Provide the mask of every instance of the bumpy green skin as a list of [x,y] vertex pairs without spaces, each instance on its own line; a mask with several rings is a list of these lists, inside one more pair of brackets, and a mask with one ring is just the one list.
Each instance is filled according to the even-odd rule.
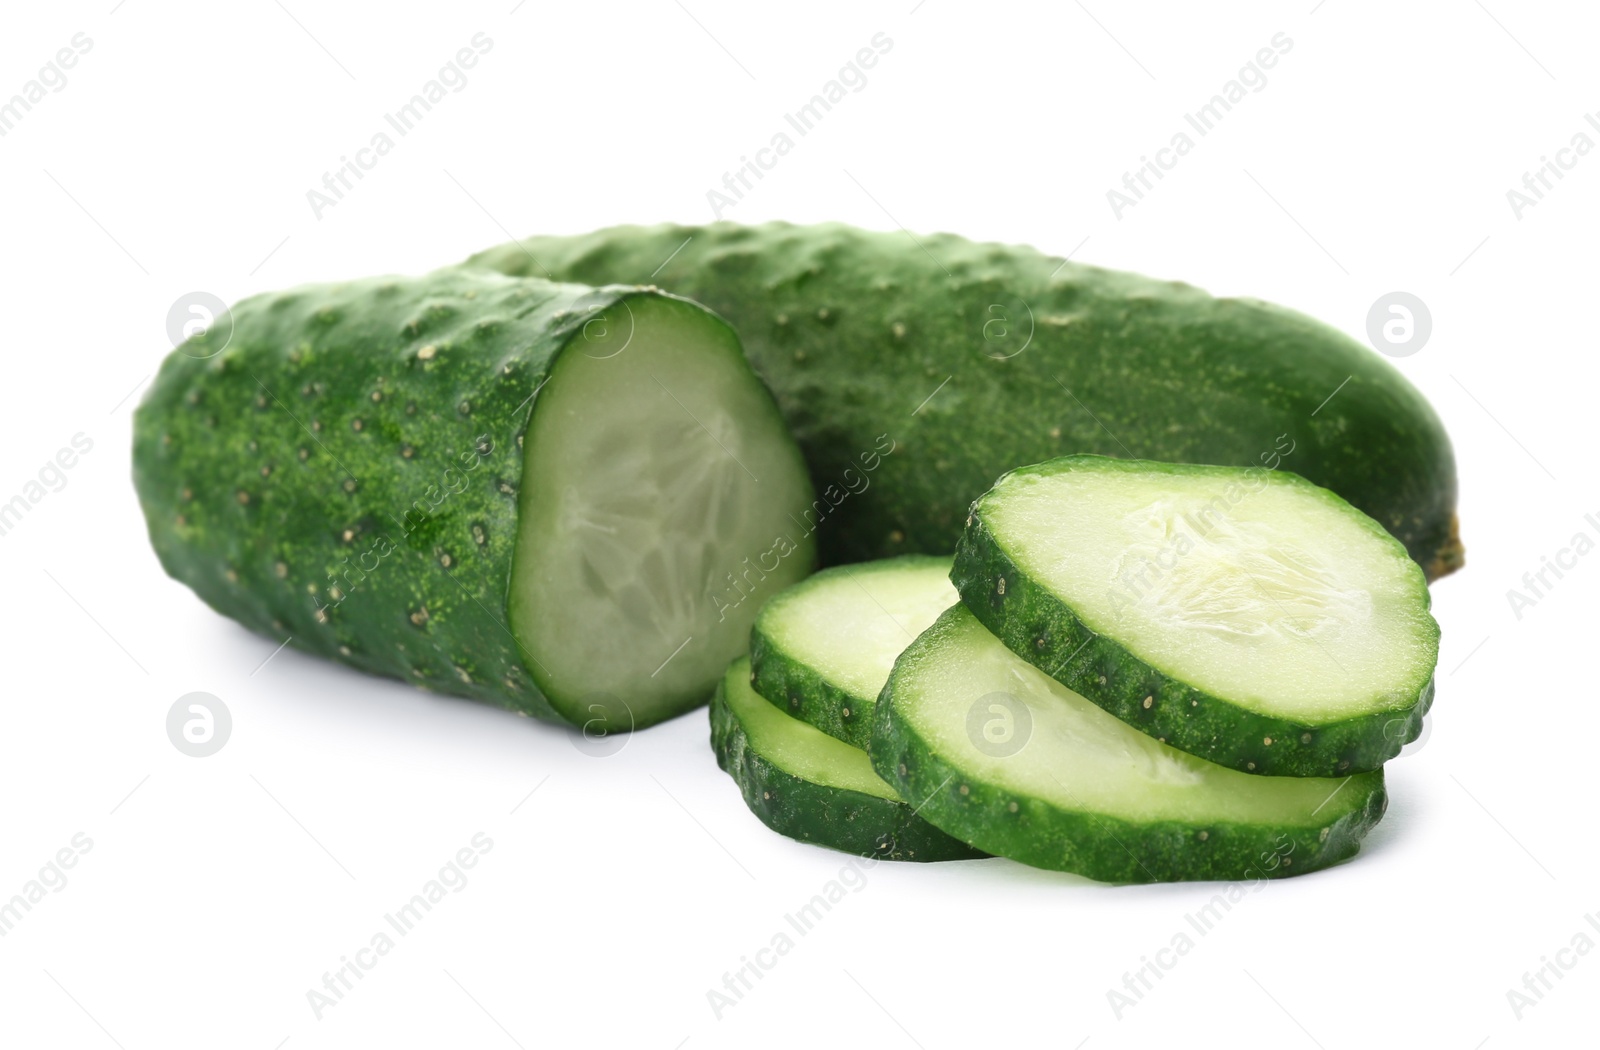
[[794,839],[868,857],[925,862],[978,858],[985,854],[937,829],[915,813],[908,803],[825,786],[801,778],[779,769],[752,748],[743,728],[726,701],[723,686],[719,683],[710,706],[711,742],[720,767],[735,780],[749,809],[770,829]]
[[[1358,853],[1361,839],[1381,818],[1387,805],[1382,770],[1351,776],[1315,817],[1315,824],[1303,827],[1226,822],[1202,825],[1170,820],[1139,822],[1065,809],[1045,800],[1013,793],[968,777],[933,751],[896,709],[905,697],[897,692],[897,676],[892,674],[876,707],[869,754],[879,775],[906,797],[924,800],[918,814],[938,827],[984,851],[1041,868],[1071,872],[1109,884],[1195,880],[1255,880],[1303,874],[1331,866]],[[939,636],[936,628],[924,634],[908,652]]]
[[523,463],[522,438],[537,389],[562,351],[597,310],[650,291],[618,288],[599,289],[461,271],[422,278],[380,278],[255,296],[231,308],[232,330],[217,324],[169,356],[134,418],[134,477],[153,545],[166,571],[220,612],[273,639],[368,671],[555,721],[560,718],[530,676],[506,618]]
[[[972,507],[950,576],[967,608],[1014,653],[1125,722],[1171,746],[1220,765],[1252,773],[1283,776],[1339,776],[1378,769],[1419,735],[1436,688],[1433,677],[1397,698],[1390,709],[1334,722],[1311,724],[1263,715],[1197,688],[1146,663],[1110,637],[1093,632],[1061,598],[1030,577],[1011,560],[985,520],[982,497]],[[1010,474],[1048,474],[1069,468],[1077,456],[1018,469]],[[1273,483],[1312,486],[1288,473],[1274,472]],[[1432,599],[1419,574],[1416,593],[1425,610]],[[1345,501],[1323,489],[1318,495],[1345,507]],[[1201,474],[1213,468],[1162,466]],[[1138,463],[1117,463],[1128,469],[1138,469]],[[1389,540],[1376,525],[1374,535]]]
[[[1293,442],[1282,465],[1338,493],[1383,524],[1434,579],[1458,568],[1463,558],[1455,521],[1456,481],[1452,448],[1437,416],[1419,392],[1379,355],[1319,321],[1254,300],[1217,299],[1190,286],[1068,263],[1025,247],[979,244],[950,235],[875,233],[837,225],[622,226],[571,237],[536,237],[483,252],[469,266],[593,283],[653,280],[724,315],[738,332],[756,369],[774,390],[822,493],[820,547],[824,565],[910,553],[948,553],[959,539],[967,502],[1007,469],[1075,452],[1235,466],[1270,465]],[[859,455],[886,432],[897,444],[862,492],[827,498],[860,487]]]
[[[877,697],[862,697],[834,684],[809,665],[789,655],[778,642],[763,630],[763,619],[759,615],[751,630],[750,653],[753,687],[757,693],[792,716],[852,746],[866,750],[872,731],[872,710]],[[796,585],[795,589],[808,587],[841,571],[856,571],[837,567],[823,570]],[[909,555],[893,561],[911,566],[948,560],[937,556]]]

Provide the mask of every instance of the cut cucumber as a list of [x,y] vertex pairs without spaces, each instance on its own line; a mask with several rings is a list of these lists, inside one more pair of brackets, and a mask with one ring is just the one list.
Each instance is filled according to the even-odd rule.
[[979,857],[983,854],[925,822],[906,801],[874,772],[867,754],[783,713],[751,689],[749,660],[743,657],[730,665],[713,699],[710,712],[712,744],[720,766],[734,779],[751,811],[771,829],[791,838],[856,854],[887,859],[933,861]]
[[1361,838],[1381,817],[1386,803],[1381,770],[1336,779],[1253,776],[1211,764],[1155,741],[1059,684],[1011,652],[962,605],[948,611],[902,655],[878,704],[870,752],[875,770],[904,795],[925,800],[919,813],[931,823],[979,848],[1035,866],[1068,871],[1106,882],[1271,878],[1314,871],[1355,854]]
[[215,325],[170,355],[135,418],[134,479],[164,568],[218,610],[262,634],[373,672],[605,732],[649,725],[706,701],[728,660],[745,649],[749,624],[764,597],[803,577],[813,565],[812,541],[792,522],[812,498],[805,467],[768,392],[747,366],[736,337],[722,320],[693,304],[649,289],[586,287],[455,271],[421,279],[383,278],[260,296],[232,307],[231,326]]
[[818,528],[823,565],[911,553],[945,554],[955,548],[969,500],[1007,469],[1069,453],[1088,452],[1180,462],[1285,467],[1341,494],[1399,538],[1432,579],[1458,568],[1464,558],[1456,527],[1456,471],[1451,443],[1429,403],[1390,362],[1350,336],[1292,310],[1253,300],[1216,298],[1188,285],[1067,262],[1026,247],[971,242],[958,236],[865,231],[838,224],[745,226],[725,222],[702,226],[620,226],[574,236],[535,237],[489,249],[467,265],[589,283],[655,281],[718,312],[738,330],[756,370],[771,385],[811,467],[820,496],[805,520]]
[[1075,455],[1010,472],[973,505],[952,576],[966,604],[1009,648],[1119,718],[1174,747],[1235,769],[1267,774],[1325,776],[1376,769],[1417,735],[1432,692],[1439,637],[1423,573],[1381,526],[1332,493],[1287,472],[1168,464]]
[[762,609],[751,630],[752,683],[757,692],[798,719],[858,748],[866,748],[872,730],[872,709],[898,655],[946,609],[960,600],[949,578],[951,558],[907,554],[902,557],[827,569],[774,596]]

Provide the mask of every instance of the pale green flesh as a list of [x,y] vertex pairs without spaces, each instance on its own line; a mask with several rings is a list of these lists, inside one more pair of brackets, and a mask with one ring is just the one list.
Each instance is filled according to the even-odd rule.
[[512,624],[533,676],[558,709],[619,731],[706,698],[728,661],[745,649],[750,624],[765,597],[807,575],[813,560],[811,544],[790,520],[808,505],[812,491],[805,467],[770,397],[746,364],[734,335],[711,315],[689,304],[657,297],[634,297],[612,307],[601,321],[591,321],[558,358],[528,425],[511,608]]
[[[1014,655],[963,608],[940,622],[899,664],[893,688],[895,711],[940,759],[956,768],[958,777],[1068,810],[1134,821],[1172,820],[1201,825],[1230,822],[1312,827],[1329,824],[1347,810],[1344,802],[1364,797],[1365,787],[1346,778],[1268,777],[1227,769],[1171,748],[1116,718]],[[1003,717],[1007,743],[1022,741],[1020,749],[1000,755],[986,753],[977,742],[996,739],[981,727]],[[1012,701],[1025,706],[1027,717],[1017,715]]]
[[1214,474],[1091,468],[1046,475],[1017,474],[1004,479],[981,504],[983,519],[1018,569],[1062,600],[1086,624],[1169,677],[1265,715],[1322,722],[1413,704],[1437,657],[1437,628],[1429,615],[1425,585],[1413,562],[1374,522],[1312,487],[1261,471]]
[[838,567],[774,599],[762,612],[757,627],[792,660],[804,664],[834,686],[853,695],[866,708],[874,703],[900,653],[945,610],[960,599],[949,579],[951,558],[929,558]]
[[741,724],[752,749],[777,768],[796,777],[825,787],[854,791],[894,801],[902,801],[901,797],[874,772],[866,752],[846,744],[788,715],[756,693],[749,684],[750,667],[748,658],[741,658],[730,667],[724,679],[724,694],[730,709]]

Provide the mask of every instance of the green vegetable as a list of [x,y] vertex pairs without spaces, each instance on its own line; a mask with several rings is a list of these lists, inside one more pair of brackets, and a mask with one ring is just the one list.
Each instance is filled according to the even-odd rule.
[[1381,770],[1335,779],[1255,776],[1214,765],[1157,742],[1059,684],[1008,650],[962,605],[949,610],[900,657],[877,707],[870,752],[875,770],[904,795],[925,800],[919,812],[929,822],[985,851],[1044,868],[1069,871],[1107,882],[1270,878],[1313,871],[1355,854],[1361,838],[1381,817],[1386,803]]
[[[807,458],[820,497],[805,523],[818,526],[825,565],[907,553],[948,554],[959,537],[968,501],[1007,469],[1074,452],[1239,466],[1284,466],[1339,494],[1383,524],[1434,578],[1461,566],[1455,518],[1456,482],[1452,448],[1432,407],[1388,362],[1340,332],[1298,313],[1252,300],[1217,299],[1189,286],[1063,262],[1028,248],[973,243],[954,236],[867,232],[836,224],[808,227],[777,223],[752,228],[719,222],[709,226],[617,227],[571,237],[538,237],[488,250],[468,265],[587,282],[651,280],[715,309],[737,329],[757,370],[772,388]],[[858,460],[887,433],[895,450],[869,475]]]
[[875,774],[865,752],[839,741],[787,715],[755,693],[750,686],[750,662],[743,657],[731,664],[713,699],[710,712],[712,744],[720,766],[736,781],[749,808],[768,827],[788,837],[866,856],[903,860],[932,861],[977,857],[983,854],[923,821],[906,800]]
[[[134,474],[153,544],[166,570],[218,610],[256,631],[369,671],[605,732],[652,724],[705,701],[728,660],[742,651],[759,600],[809,572],[814,550],[791,524],[812,496],[803,463],[765,388],[748,368],[735,335],[719,318],[686,301],[638,288],[590,288],[459,271],[421,279],[383,278],[257,296],[232,308],[232,326],[217,324],[170,355],[135,418]],[[731,589],[755,599],[731,609],[721,596]]]
[[752,683],[757,693],[786,710],[789,714],[857,748],[866,748],[871,733],[873,707],[898,655],[946,609],[960,600],[949,578],[951,558],[907,555],[875,562],[828,568],[771,598],[762,609],[751,631]]
[[1291,776],[1326,776],[1376,769],[1417,735],[1432,692],[1439,637],[1422,572],[1379,525],[1337,496],[1285,471],[1177,465],[1074,455],[1010,472],[974,504],[951,576],[969,609],[1013,651],[1119,718],[1174,747],[1235,769]]

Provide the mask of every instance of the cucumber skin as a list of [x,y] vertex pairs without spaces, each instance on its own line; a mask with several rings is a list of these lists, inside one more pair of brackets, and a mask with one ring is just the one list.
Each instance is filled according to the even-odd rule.
[[[378,278],[255,296],[232,307],[232,341],[208,359],[222,331],[217,326],[170,354],[135,415],[133,473],[153,545],[165,570],[222,614],[271,639],[371,672],[444,693],[475,698],[542,719],[564,721],[531,678],[509,629],[508,608],[523,462],[521,444],[535,390],[592,313],[649,291],[593,288],[462,272],[421,278]],[[345,574],[344,599],[333,603],[338,574]],[[425,504],[421,519],[407,514],[417,500]],[[492,450],[482,454],[479,435],[488,435]]]
[[[1184,284],[1067,263],[1025,247],[973,243],[957,236],[867,232],[838,224],[619,226],[577,236],[532,238],[481,252],[467,266],[592,283],[653,280],[714,310],[731,322],[802,446],[818,493],[854,489],[858,456],[886,431],[897,443],[863,491],[840,498],[818,532],[823,565],[909,553],[948,554],[960,536],[967,501],[1007,469],[1078,451],[1181,462],[1257,466],[1282,453],[1280,434],[1295,443],[1284,465],[1348,499],[1400,539],[1432,580],[1461,567],[1463,557],[1455,520],[1456,478],[1452,444],[1423,396],[1381,356],[1327,325],[1287,309],[1251,300],[1216,298]],[[999,332],[991,305],[1019,303],[1031,310],[1033,339],[1017,356],[1001,361],[983,351],[1011,352],[1017,339],[985,344],[985,333]]]
[[[1013,796],[1002,789],[964,779],[956,768],[938,757],[895,709],[896,667],[876,707],[869,755],[878,774],[905,797],[923,799],[918,811],[925,820],[989,853],[1040,868],[1070,872],[1102,882],[1117,883],[1281,878],[1326,868],[1358,853],[1361,839],[1380,820],[1387,806],[1382,769],[1349,777],[1325,822],[1306,828],[1287,829],[1274,825],[1219,823],[1202,828],[1180,821],[1139,822],[1065,810],[1042,800]],[[1293,845],[1288,854],[1280,854],[1286,834]],[[1266,866],[1276,853],[1286,860]]]
[[759,695],[791,716],[843,742],[864,750],[871,736],[870,703],[861,706],[858,698],[834,685],[807,665],[791,658],[756,628],[752,628],[750,647],[752,667],[752,687]]
[[[1321,725],[1308,725],[1255,713],[1160,672],[1104,635],[1094,633],[1060,599],[1016,567],[981,517],[981,498],[972,505],[966,529],[959,544],[951,577],[967,609],[1015,654],[1126,723],[1178,749],[1232,769],[1264,775],[1295,776],[1339,776],[1376,770],[1419,735],[1436,687],[1432,676],[1411,701],[1394,709]],[[1047,473],[1078,457],[1067,457],[1010,473]],[[1424,603],[1432,600],[1424,584],[1419,589]],[[1324,490],[1321,495],[1343,503],[1338,496]],[[1303,480],[1285,473],[1292,484]]]
[[[758,694],[790,715],[852,746],[865,750],[871,737],[873,721],[871,714],[876,698],[863,699],[835,685],[808,665],[792,658],[762,630],[759,615],[751,630],[750,655],[752,670],[752,686]],[[814,574],[794,587],[801,588],[841,571],[852,571],[850,566],[837,566]],[[937,556],[907,555],[893,560],[910,566],[948,560]],[[884,568],[880,561],[875,567]]]
[[[751,748],[742,726],[726,702],[724,688],[720,680],[710,706],[711,743],[719,765],[736,782],[749,809],[770,829],[789,838],[863,856],[885,859],[927,862],[980,858],[987,855],[944,833],[920,817],[907,803],[819,785],[777,768]],[[888,834],[891,848],[882,849],[884,834]]]

